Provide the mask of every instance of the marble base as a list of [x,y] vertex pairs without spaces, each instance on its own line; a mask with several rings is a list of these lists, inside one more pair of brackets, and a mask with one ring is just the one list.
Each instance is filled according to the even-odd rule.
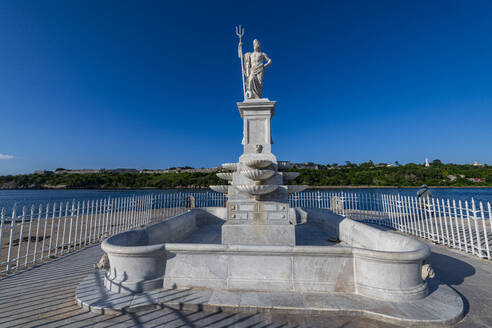
[[132,313],[157,308],[167,307],[182,310],[196,311],[255,312],[273,312],[278,313],[322,315],[331,314],[362,316],[406,327],[425,327],[448,326],[458,322],[463,316],[463,302],[460,296],[448,286],[435,279],[429,280],[430,295],[424,299],[408,302],[392,302],[372,299],[359,295],[344,294],[338,293],[263,292],[198,289],[161,289],[143,293],[123,294],[107,291],[102,284],[104,272],[98,270],[82,280],[76,290],[76,299],[78,304],[86,310],[98,314],[111,314]]

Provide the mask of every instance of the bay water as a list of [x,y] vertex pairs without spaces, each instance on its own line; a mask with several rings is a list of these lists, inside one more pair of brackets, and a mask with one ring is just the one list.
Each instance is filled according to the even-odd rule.
[[[0,209],[4,207],[8,214],[14,205],[18,207],[35,205],[37,206],[55,202],[94,200],[111,197],[111,198],[135,195],[142,195],[156,193],[168,193],[191,192],[197,193],[204,192],[211,192],[210,190],[202,189],[176,189],[154,190],[94,190],[79,189],[75,190],[0,190]],[[430,188],[433,197],[448,199],[452,200],[471,201],[472,197],[475,201],[492,202],[492,188]],[[336,189],[318,189],[321,191],[328,191],[343,192],[359,194],[398,194],[408,196],[416,196],[418,188],[363,188],[359,189],[353,188],[338,188]]]

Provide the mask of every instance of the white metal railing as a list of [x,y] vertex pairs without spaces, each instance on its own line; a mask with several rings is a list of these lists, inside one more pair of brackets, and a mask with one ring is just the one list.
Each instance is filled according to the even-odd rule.
[[[122,197],[112,197],[94,200],[76,200],[69,202],[53,202],[37,206],[25,206],[21,208],[0,209],[0,276],[15,272],[51,259],[100,242],[105,238],[119,232],[141,227],[150,223],[180,214],[193,207],[224,206],[227,199],[224,194],[208,191],[204,192],[169,192],[138,194]],[[420,199],[413,197],[390,194],[368,193],[354,193],[319,191],[306,191],[290,195],[289,202],[291,207],[316,208],[330,209],[341,215],[368,223],[385,226],[484,258],[491,259],[492,230],[491,203],[477,203],[473,200],[465,202],[439,198]]]
[[420,198],[395,194],[363,193],[330,192],[320,191],[307,191],[302,193],[293,194],[290,198],[290,205],[294,207],[315,208],[328,208],[341,215],[368,223],[380,225],[388,227],[453,248],[475,255],[482,258],[491,259],[492,233],[492,212],[490,203],[475,202],[472,198],[470,202],[466,201],[434,198]]
[[193,207],[224,206],[226,199],[224,195],[214,192],[176,192],[172,193],[157,193],[119,197],[112,197],[94,200],[74,200],[70,202],[52,202],[36,206],[24,206],[18,209],[15,205],[8,211],[4,208],[0,209],[0,276],[8,274],[43,262],[48,260],[100,242],[105,238],[116,233],[136,228],[170,217],[180,214]]

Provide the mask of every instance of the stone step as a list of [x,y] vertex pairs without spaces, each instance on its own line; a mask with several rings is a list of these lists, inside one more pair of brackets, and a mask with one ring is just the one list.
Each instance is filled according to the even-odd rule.
[[422,300],[410,302],[390,302],[372,299],[353,294],[325,293],[271,292],[194,289],[161,289],[139,294],[108,292],[103,285],[104,277],[104,271],[98,270],[83,279],[77,288],[76,295],[77,303],[85,309],[98,314],[109,314],[132,313],[165,307],[184,311],[231,312],[271,312],[292,314],[362,316],[404,326],[445,326],[458,322],[463,316],[463,306],[462,299],[448,286],[435,279],[429,280],[430,295]]

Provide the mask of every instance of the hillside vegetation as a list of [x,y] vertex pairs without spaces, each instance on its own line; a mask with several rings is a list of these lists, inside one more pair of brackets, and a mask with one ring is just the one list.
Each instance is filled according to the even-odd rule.
[[[492,166],[482,166],[447,164],[443,164],[435,160],[429,168],[419,164],[398,165],[391,167],[384,165],[375,165],[371,162],[363,163],[358,165],[348,162],[344,165],[326,165],[321,169],[291,169],[290,171],[300,172],[300,176],[291,184],[302,184],[314,186],[418,186],[425,184],[432,186],[492,186]],[[177,173],[147,174],[141,173],[106,173],[84,174],[54,174],[54,173],[0,176],[0,189],[23,189],[64,188],[73,189],[84,188],[89,189],[160,188],[204,188],[214,184],[223,184],[227,182],[216,177],[215,173],[187,172]]]

